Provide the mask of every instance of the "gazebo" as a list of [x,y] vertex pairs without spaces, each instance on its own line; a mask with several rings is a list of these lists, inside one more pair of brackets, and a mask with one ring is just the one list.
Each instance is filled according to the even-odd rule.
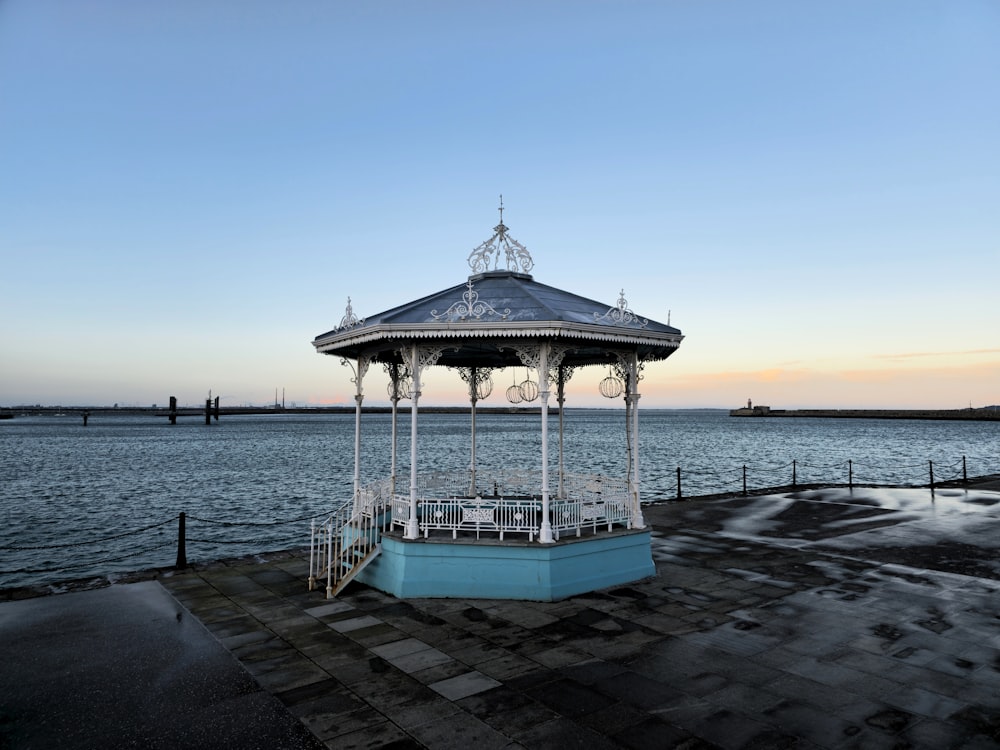
[[[313,522],[310,561],[310,588],[325,584],[328,598],[336,595],[352,578],[399,597],[468,597],[554,600],[647,577],[655,573],[640,501],[638,384],[645,364],[670,357],[683,338],[679,329],[634,314],[622,293],[615,305],[603,304],[535,281],[529,273],[534,263],[526,248],[509,235],[500,205],[500,220],[491,238],[474,249],[468,259],[472,272],[465,282],[361,320],[354,314],[350,299],[340,324],[311,342],[318,353],[337,357],[352,367],[356,392],[353,490],[327,518]],[[599,384],[603,396],[625,398],[627,455],[618,476],[595,475],[564,465],[563,443],[565,388],[575,370],[593,366],[609,367],[612,373]],[[429,367],[452,367],[469,387],[471,433],[468,471],[420,473],[419,423],[423,376]],[[507,399],[516,404],[538,402],[541,454],[534,466],[476,466],[476,405],[492,391],[494,371],[524,367],[537,375],[507,389]],[[391,471],[388,477],[361,477],[363,379],[376,363],[389,375],[388,393],[392,408]],[[397,476],[398,401],[410,398],[410,450],[408,483]],[[558,407],[559,457],[549,457],[550,402],[554,394]]]

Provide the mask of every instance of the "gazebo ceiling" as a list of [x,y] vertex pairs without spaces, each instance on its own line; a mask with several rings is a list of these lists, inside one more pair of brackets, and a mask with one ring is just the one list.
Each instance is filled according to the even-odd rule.
[[[354,315],[349,298],[346,313],[337,328],[317,336],[312,343],[319,353],[355,359],[363,356],[381,362],[401,362],[399,350],[414,344],[444,349],[436,364],[457,367],[508,367],[522,364],[515,347],[546,342],[566,349],[561,363],[570,367],[617,362],[617,352],[634,351],[644,361],[665,359],[677,349],[683,337],[677,328],[638,316],[628,308],[623,291],[615,305],[608,305],[540,283],[527,273],[533,265],[525,247],[508,236],[502,218],[492,238],[472,252],[468,261],[474,272],[465,282],[361,320]],[[502,249],[506,251],[507,270],[488,270],[492,254],[496,254],[496,266]]]

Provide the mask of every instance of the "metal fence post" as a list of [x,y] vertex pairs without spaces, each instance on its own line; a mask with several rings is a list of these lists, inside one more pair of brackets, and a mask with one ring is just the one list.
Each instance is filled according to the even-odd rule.
[[175,569],[183,569],[187,567],[186,552],[186,515],[183,511],[179,513],[178,522],[178,534],[177,555]]
[[314,518],[310,520],[310,545],[309,568],[308,590],[311,591],[315,589],[315,574],[316,568],[314,559],[316,548],[316,520]]
[[743,490],[742,492],[743,496],[747,496],[747,490],[746,467],[745,463],[742,467]]
[[853,489],[853,463],[851,459],[848,460],[849,474],[849,479],[848,486],[849,484],[849,489]]
[[677,481],[677,498],[678,500],[682,499],[681,474],[681,468],[677,467],[676,471]]
[[795,488],[797,483],[797,476],[796,471],[797,465],[797,461],[793,458],[792,466],[793,470],[792,475],[792,487]]
[[933,461],[930,459],[929,464],[930,490],[934,490],[934,482]]

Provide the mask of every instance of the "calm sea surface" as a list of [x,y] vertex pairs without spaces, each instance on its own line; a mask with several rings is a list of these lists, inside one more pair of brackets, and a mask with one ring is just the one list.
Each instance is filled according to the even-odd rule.
[[[77,415],[22,417],[0,423],[0,588],[168,566],[176,560],[177,514],[186,512],[189,562],[304,546],[308,541],[309,517],[325,514],[336,501],[349,495],[353,470],[354,415],[302,415],[226,416],[209,427],[191,417],[171,427],[163,417],[92,414],[86,429]],[[745,464],[749,489],[790,484],[794,466],[798,482],[847,483],[850,460],[855,483],[927,485],[931,460],[937,481],[961,477],[964,455],[970,476],[1000,473],[1000,423],[935,421],[773,418],[732,418],[723,410],[640,410],[641,480],[645,501],[675,498],[679,466],[684,497],[741,490]],[[566,470],[623,476],[626,448],[623,410],[569,410],[565,413]],[[541,442],[537,415],[478,415],[477,464],[482,469],[512,467],[537,468]],[[467,414],[421,414],[419,470],[462,470],[468,467],[470,438]],[[362,479],[374,479],[389,475],[390,416],[378,414],[363,416]],[[401,416],[398,450],[401,475],[409,472],[409,415]],[[553,416],[550,428],[552,465],[557,457],[558,421]]]

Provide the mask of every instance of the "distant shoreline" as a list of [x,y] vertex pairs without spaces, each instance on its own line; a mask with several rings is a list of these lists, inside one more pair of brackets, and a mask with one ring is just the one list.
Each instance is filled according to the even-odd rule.
[[798,409],[794,410],[772,409],[766,406],[753,406],[730,410],[729,415],[735,417],[844,418],[951,420],[980,421],[1000,421],[1000,409],[992,407],[945,410],[928,410],[920,409],[908,410],[892,409],[888,410],[872,409]]
[[[1000,406],[958,409],[773,409],[767,406],[754,406],[728,410],[729,417],[740,417],[915,419],[978,421],[1000,421]],[[12,406],[0,406],[0,419],[6,420],[30,416],[79,416],[85,413],[91,416],[132,415],[165,418],[170,414],[168,406],[69,406],[16,405]],[[219,416],[274,415],[354,415],[354,405],[308,406],[284,407],[270,406],[219,406]],[[540,415],[540,406],[491,406],[477,405],[477,414]],[[420,412],[426,414],[468,414],[471,409],[467,406],[420,406]],[[642,411],[701,412],[727,412],[723,407],[650,407]],[[204,417],[205,406],[184,406],[177,409],[178,417]],[[389,414],[392,410],[390,406],[362,406],[363,414]],[[615,407],[576,406],[568,408],[574,411],[614,411]],[[398,413],[410,413],[410,404],[399,404]],[[548,412],[558,416],[558,406],[550,406]]]
[[[156,417],[167,417],[170,412],[167,406],[132,407],[82,406],[16,406],[12,407],[0,407],[0,418],[12,418],[16,416],[78,416],[84,413],[91,415],[138,415]],[[219,406],[219,416],[250,415],[278,415],[287,414],[322,415],[355,414],[355,406],[336,406],[292,407]],[[477,406],[477,413],[512,414],[540,414],[540,407],[494,407]],[[469,406],[419,406],[420,413],[469,413]],[[177,407],[177,417],[204,417],[206,407]],[[361,407],[364,414],[392,413],[390,406]],[[410,406],[401,404],[398,409],[399,413],[409,413]],[[558,407],[549,407],[549,414],[558,414]]]

